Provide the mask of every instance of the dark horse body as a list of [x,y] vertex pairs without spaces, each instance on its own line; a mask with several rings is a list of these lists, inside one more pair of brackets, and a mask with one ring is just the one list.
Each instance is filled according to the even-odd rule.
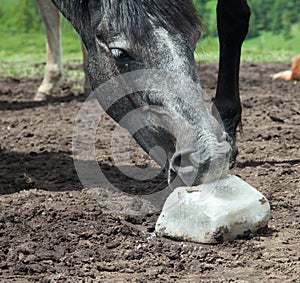
[[[201,90],[194,96],[195,102],[192,108],[183,101],[190,89],[186,89],[178,96],[171,96],[166,91],[163,93],[151,90],[134,93],[122,98],[106,111],[118,122],[129,112],[148,105],[161,107],[157,110],[145,109],[136,115],[136,122],[147,118],[153,125],[133,134],[138,143],[162,166],[167,168],[170,184],[176,177],[188,186],[211,181],[226,173],[235,150],[234,142],[237,127],[241,119],[241,107],[238,82],[241,46],[248,30],[250,11],[246,0],[219,0],[217,5],[218,25],[220,44],[220,62],[217,91],[214,102],[224,124],[226,133],[202,104]],[[169,73],[178,78],[172,81],[172,89],[182,89],[181,82],[182,77],[187,77],[194,84],[200,87],[200,81],[193,55],[196,43],[200,36],[200,21],[190,0],[52,0],[58,8],[72,24],[81,36],[88,52],[88,71],[92,89],[100,89],[102,83],[116,76],[139,70],[158,70]],[[156,146],[163,148],[167,157],[166,164],[151,150]],[[106,105],[108,98],[100,95],[99,104]],[[131,123],[124,123],[123,126],[131,132]],[[167,128],[169,133],[161,129]]]

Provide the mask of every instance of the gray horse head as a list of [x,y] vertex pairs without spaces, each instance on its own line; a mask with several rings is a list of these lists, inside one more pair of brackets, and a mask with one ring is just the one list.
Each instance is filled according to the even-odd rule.
[[[231,151],[227,135],[206,107],[202,96],[199,77],[193,55],[196,44],[200,36],[200,21],[191,1],[185,0],[168,1],[164,0],[53,0],[59,9],[72,24],[80,35],[88,50],[88,70],[92,89],[96,91],[97,98],[108,114],[128,130],[147,153],[156,161],[167,170],[169,182],[176,186],[180,184],[194,185],[215,180],[225,173],[228,168]],[[121,96],[113,90],[103,90],[101,84],[117,76],[116,85],[126,91]],[[160,151],[152,150],[158,147],[163,148],[165,155]],[[128,112],[133,114],[128,118]]]

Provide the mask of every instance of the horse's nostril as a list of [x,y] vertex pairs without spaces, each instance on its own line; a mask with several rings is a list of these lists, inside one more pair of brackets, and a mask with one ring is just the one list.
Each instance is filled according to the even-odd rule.
[[173,187],[182,186],[190,186],[194,183],[197,176],[198,169],[191,160],[191,154],[196,152],[193,150],[187,149],[189,150],[179,151],[181,152],[176,152],[173,157],[170,164],[169,177],[169,181],[171,181]]
[[[229,160],[231,153],[232,149],[227,141],[223,140],[224,141],[214,144],[209,144],[205,147],[197,151],[189,149],[175,153],[170,163],[169,178],[172,184],[172,180],[179,179],[187,186],[195,185],[208,182],[215,180],[227,172],[229,165]],[[226,136],[223,137],[225,140]]]
[[176,154],[173,158],[172,165],[174,169],[180,167],[181,161],[181,154]]
[[175,153],[172,159],[171,165],[174,171],[175,170],[177,172],[184,170],[187,174],[189,172],[187,171],[192,171],[193,167],[192,165],[193,165],[190,158],[192,152],[193,153],[194,151],[189,149],[187,150]]

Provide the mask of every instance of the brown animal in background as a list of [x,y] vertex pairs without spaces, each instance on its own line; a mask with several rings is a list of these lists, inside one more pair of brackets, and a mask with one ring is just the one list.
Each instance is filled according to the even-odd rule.
[[272,75],[271,77],[274,79],[278,79],[278,78],[286,80],[295,80],[300,81],[300,55],[299,55],[295,57],[292,64],[291,70],[283,71]]

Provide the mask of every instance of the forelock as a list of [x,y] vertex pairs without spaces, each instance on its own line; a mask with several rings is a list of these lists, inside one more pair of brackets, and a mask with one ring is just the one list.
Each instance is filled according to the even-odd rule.
[[154,27],[162,27],[172,34],[180,34],[188,40],[196,32],[200,31],[200,19],[191,1],[189,0],[101,0],[101,14],[105,15],[104,26],[107,33],[124,34],[129,41],[135,44],[146,42],[150,39]]

